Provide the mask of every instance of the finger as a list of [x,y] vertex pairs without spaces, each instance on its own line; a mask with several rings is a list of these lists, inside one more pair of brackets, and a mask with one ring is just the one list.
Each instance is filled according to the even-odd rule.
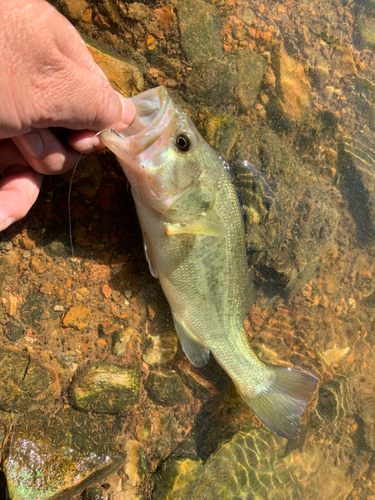
[[42,182],[43,176],[32,169],[21,165],[16,165],[6,170],[0,181],[0,231],[6,229],[9,225],[25,216],[35,202],[38,196]]
[[61,127],[74,130],[92,130],[97,132],[109,128],[121,131],[134,121],[136,112],[133,102],[125,98],[112,88],[108,80],[88,69],[78,65],[69,60],[62,69],[53,75],[53,82],[48,86],[44,80],[43,87],[48,94],[45,98],[47,102],[53,103],[54,111],[52,115],[50,109],[44,110],[47,114],[43,118],[43,109],[40,110],[41,115],[38,128]]
[[79,159],[80,154],[69,146],[65,146],[55,135],[50,129],[33,129],[30,133],[20,136],[11,138],[28,164],[37,172],[44,174],[58,174],[63,173],[73,168]]
[[24,159],[19,150],[11,139],[7,139],[9,140],[0,141],[0,175],[2,175],[8,168],[12,166],[17,165],[21,166],[25,168],[29,166],[26,160]]
[[91,131],[86,130],[69,133],[67,140],[69,145],[77,151],[87,154],[100,151],[106,147],[100,139],[100,136]]

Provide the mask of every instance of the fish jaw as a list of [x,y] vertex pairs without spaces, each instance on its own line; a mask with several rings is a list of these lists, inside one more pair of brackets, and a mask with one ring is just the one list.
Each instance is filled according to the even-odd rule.
[[132,98],[137,111],[135,122],[129,127],[123,131],[105,130],[99,134],[101,140],[116,156],[132,187],[132,191],[145,203],[152,206],[155,211],[163,213],[169,208],[177,194],[183,191],[184,187],[180,188],[177,192],[172,192],[164,185],[159,182],[155,170],[166,161],[170,139],[169,127],[174,115],[174,105],[165,88],[161,86],[143,93]]

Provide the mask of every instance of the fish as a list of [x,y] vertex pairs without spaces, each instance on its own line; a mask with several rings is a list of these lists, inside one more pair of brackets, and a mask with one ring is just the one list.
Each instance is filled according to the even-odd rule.
[[298,370],[264,363],[256,356],[250,347],[243,323],[248,306],[256,300],[255,287],[250,277],[246,254],[244,225],[241,207],[225,162],[200,134],[187,113],[173,101],[163,85],[131,97],[137,112],[135,122],[123,131],[106,130],[100,133],[101,140],[116,156],[130,184],[144,240],[144,247],[151,274],[158,279],[171,308],[175,328],[184,352],[194,366],[203,367],[209,360],[211,354],[231,378],[239,394],[263,423],[273,432],[288,439],[297,438],[300,428],[299,418],[317,385],[317,378],[312,374]]

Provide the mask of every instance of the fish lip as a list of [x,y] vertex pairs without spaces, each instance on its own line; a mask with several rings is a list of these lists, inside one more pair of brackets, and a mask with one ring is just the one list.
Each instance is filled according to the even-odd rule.
[[172,114],[167,111],[173,104],[165,86],[160,86],[146,91],[131,98],[136,108],[136,118],[131,126],[115,134],[127,141],[127,147],[133,154],[137,155],[143,152],[151,145],[157,141],[169,124],[172,118]]

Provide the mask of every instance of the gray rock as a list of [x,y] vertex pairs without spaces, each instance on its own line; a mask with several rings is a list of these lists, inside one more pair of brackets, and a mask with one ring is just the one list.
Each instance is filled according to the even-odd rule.
[[151,12],[150,8],[146,5],[142,3],[138,2],[128,3],[128,8],[127,12],[126,17],[139,21],[144,19],[148,17],[151,13]]
[[59,392],[59,385],[56,372],[51,368],[37,363],[22,351],[14,348],[0,348],[0,409],[3,411],[11,411],[24,412],[35,406],[49,404],[55,399]]
[[24,329],[22,324],[19,323],[15,321],[12,321],[6,325],[6,335],[8,339],[12,342],[15,342],[20,339],[23,334]]
[[374,0],[367,0],[358,3],[355,21],[355,39],[356,43],[360,49],[364,49],[375,50],[375,4]]
[[162,370],[157,372],[155,371],[149,374],[146,385],[147,390],[151,397],[153,399],[158,403],[163,403],[171,406],[186,401],[185,387],[183,381],[177,373],[167,370]]
[[197,63],[189,74],[187,80],[187,93],[186,98],[194,102],[199,101],[209,106],[219,107],[228,104],[239,106],[243,111],[247,111],[256,101],[260,88],[261,84],[266,72],[266,61],[261,55],[246,50],[236,51],[235,55],[230,55],[225,59]]
[[223,56],[222,43],[219,36],[219,14],[216,7],[202,0],[186,0],[178,4],[178,11],[180,23],[181,39],[182,48],[187,58],[194,63],[199,62],[206,62],[213,58],[219,58]]

